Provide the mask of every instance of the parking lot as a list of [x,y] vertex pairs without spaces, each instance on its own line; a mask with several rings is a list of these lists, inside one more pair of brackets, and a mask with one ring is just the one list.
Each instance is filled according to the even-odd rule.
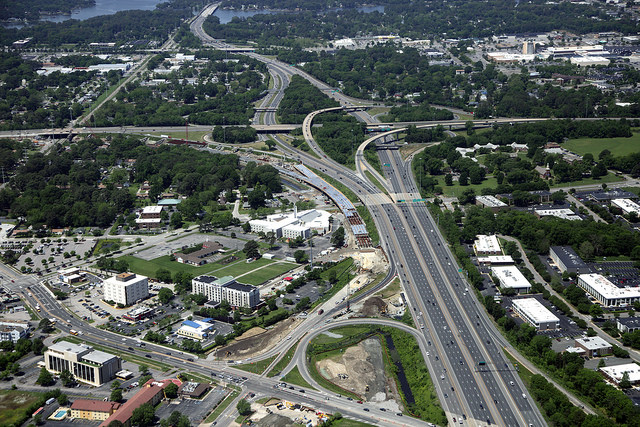
[[632,266],[635,264],[631,261],[607,261],[605,262],[595,263],[589,264],[592,270],[604,275],[613,283],[619,286],[628,287],[635,287],[640,286],[640,272]]
[[[38,268],[42,271],[53,270],[64,268],[72,261],[76,261],[80,257],[84,257],[85,253],[91,251],[96,243],[94,239],[87,239],[81,238],[76,242],[71,238],[67,239],[60,238],[58,239],[53,239],[49,242],[36,241],[30,251],[22,256],[20,258],[16,264],[16,269],[29,268],[36,272]],[[30,260],[32,262],[26,263]]]

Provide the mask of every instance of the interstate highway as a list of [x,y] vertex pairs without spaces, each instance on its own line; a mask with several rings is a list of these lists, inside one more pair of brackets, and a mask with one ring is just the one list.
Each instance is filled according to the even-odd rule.
[[[403,253],[411,252],[411,247],[419,247],[420,259],[407,259],[407,279],[413,292],[417,293],[419,310],[428,315],[431,326],[429,332],[435,342],[440,343],[448,365],[456,372],[458,386],[462,388],[474,418],[482,420],[493,414],[493,422],[502,425],[544,425],[544,421],[535,407],[524,386],[503,353],[501,347],[496,345],[499,340],[499,333],[490,322],[483,321],[485,313],[462,277],[446,243],[438,231],[437,225],[422,202],[412,203],[399,204],[409,233],[399,233]],[[383,150],[379,152],[382,163],[391,165],[385,172],[395,191],[402,194],[414,194],[416,199],[420,197],[412,177],[410,165],[402,160],[398,150]],[[420,269],[418,263],[427,266],[426,275],[413,274]],[[484,393],[480,394],[476,391],[486,389],[490,398]],[[486,362],[486,366],[479,366],[480,361]]]

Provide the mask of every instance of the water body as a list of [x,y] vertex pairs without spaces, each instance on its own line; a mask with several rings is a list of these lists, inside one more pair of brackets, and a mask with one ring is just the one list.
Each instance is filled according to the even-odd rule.
[[[268,10],[259,10],[245,11],[239,10],[217,9],[213,15],[219,18],[221,24],[228,24],[235,17],[243,19],[257,15],[262,14],[291,13],[295,12],[288,12]],[[384,14],[384,6],[365,6],[363,7],[358,7],[357,10],[366,13],[379,12]],[[335,9],[330,9],[324,12],[332,12],[342,10],[340,7]]]
[[95,6],[87,8],[80,9],[73,11],[71,15],[62,15],[42,16],[42,21],[57,22],[62,22],[70,19],[85,20],[94,17],[104,15],[110,15],[120,11],[131,10],[154,10],[157,5],[165,0],[96,0]]

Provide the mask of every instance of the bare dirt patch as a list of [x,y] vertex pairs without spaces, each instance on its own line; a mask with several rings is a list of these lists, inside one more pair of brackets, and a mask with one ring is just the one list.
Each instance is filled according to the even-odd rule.
[[253,357],[261,354],[273,347],[274,345],[283,340],[290,334],[301,321],[297,320],[287,320],[277,323],[272,329],[265,329],[257,327],[249,330],[226,346],[216,351],[223,359],[227,358],[232,360],[240,358]]
[[377,317],[387,312],[387,305],[385,301],[381,298],[377,296],[374,296],[369,298],[364,302],[360,312],[363,316],[368,317]]
[[366,401],[386,402],[391,409],[398,410],[401,400],[394,381],[385,375],[382,346],[378,338],[370,338],[344,350],[343,354],[317,362],[317,368],[321,374],[330,381],[343,388],[363,397]]

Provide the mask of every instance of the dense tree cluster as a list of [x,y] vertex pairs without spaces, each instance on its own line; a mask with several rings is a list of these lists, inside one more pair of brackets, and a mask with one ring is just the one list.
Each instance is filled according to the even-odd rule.
[[362,123],[358,123],[352,116],[347,116],[340,114],[323,114],[324,123],[322,127],[313,128],[312,130],[314,137],[324,152],[330,157],[339,163],[344,164],[353,164],[355,153],[359,145],[364,141],[366,132],[366,125]]
[[305,116],[313,111],[326,108],[338,107],[340,104],[323,93],[306,79],[298,75],[293,75],[290,83],[284,92],[284,96],[279,105],[278,110],[278,115],[282,123],[295,123],[300,124],[304,121]]

